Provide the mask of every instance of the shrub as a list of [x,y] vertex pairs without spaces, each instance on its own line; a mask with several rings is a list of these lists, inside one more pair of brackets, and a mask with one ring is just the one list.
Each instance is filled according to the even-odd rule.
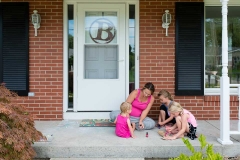
[[188,139],[182,138],[183,141],[187,148],[191,151],[192,155],[189,156],[181,153],[179,157],[169,159],[172,160],[223,160],[223,158],[219,153],[215,153],[213,150],[213,146],[211,143],[211,145],[206,142],[206,137],[201,134],[199,138],[198,138],[201,145],[201,149],[200,151],[196,151],[189,141]]
[[35,156],[35,152],[32,146],[33,142],[38,140],[43,136],[41,132],[37,131],[34,125],[34,121],[33,116],[29,114],[24,106],[17,103],[22,97],[20,97],[15,93],[7,89],[4,84],[0,84],[0,160],[31,160]]

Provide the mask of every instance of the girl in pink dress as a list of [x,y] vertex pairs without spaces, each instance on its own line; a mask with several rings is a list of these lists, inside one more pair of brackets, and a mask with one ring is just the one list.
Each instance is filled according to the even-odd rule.
[[130,123],[129,114],[130,112],[131,114],[132,106],[131,104],[127,102],[123,102],[120,107],[121,112],[117,117],[114,122],[115,124],[116,122],[116,125],[115,132],[117,136],[125,138],[129,138],[130,137],[135,138],[133,132],[135,127],[134,126],[132,127]]
[[[170,105],[169,110],[170,114],[175,117],[176,121],[176,122],[172,127],[166,128],[166,131],[171,134],[172,134],[172,136],[164,134],[162,134],[163,138],[163,139],[167,139],[171,140],[184,137],[185,132],[189,138],[193,140],[195,138],[197,138],[196,133],[197,127],[197,123],[195,118],[192,113],[187,110],[182,108],[180,104],[176,102],[174,102]],[[161,135],[160,132],[159,134]]]

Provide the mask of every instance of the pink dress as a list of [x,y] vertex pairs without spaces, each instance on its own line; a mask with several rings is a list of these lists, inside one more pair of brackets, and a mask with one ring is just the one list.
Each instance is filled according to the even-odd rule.
[[146,109],[146,108],[150,102],[151,98],[151,96],[149,96],[147,102],[141,102],[139,101],[139,97],[141,89],[138,89],[138,93],[135,99],[133,100],[132,105],[132,110],[130,114],[130,116],[139,117],[141,116],[142,111]]
[[118,115],[117,118],[115,131],[116,135],[120,137],[127,138],[131,137],[130,131],[128,127],[127,120],[130,118],[126,117],[123,116],[119,115]]
[[193,125],[193,127],[197,127],[197,123],[195,118],[191,112],[185,109],[183,109],[184,114],[189,114],[189,118],[187,120],[189,123]]

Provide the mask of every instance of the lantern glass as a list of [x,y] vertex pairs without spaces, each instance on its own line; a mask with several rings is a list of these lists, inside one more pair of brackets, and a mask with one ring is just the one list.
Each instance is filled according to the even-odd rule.
[[32,22],[33,24],[37,24],[38,22],[38,16],[34,14],[32,16]]
[[41,18],[40,14],[37,14],[38,18],[38,23],[41,23]]
[[167,13],[165,13],[162,17],[162,19],[163,23],[170,24],[171,22],[171,14]]

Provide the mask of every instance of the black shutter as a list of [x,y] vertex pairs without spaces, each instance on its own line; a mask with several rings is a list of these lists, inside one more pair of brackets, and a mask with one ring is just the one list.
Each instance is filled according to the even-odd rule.
[[11,90],[17,92],[21,96],[27,96],[29,91],[29,4],[25,2],[16,3],[0,3],[0,83],[2,82],[6,83],[6,87]]
[[175,71],[175,95],[204,95],[204,2],[176,2],[176,27],[176,48]]

